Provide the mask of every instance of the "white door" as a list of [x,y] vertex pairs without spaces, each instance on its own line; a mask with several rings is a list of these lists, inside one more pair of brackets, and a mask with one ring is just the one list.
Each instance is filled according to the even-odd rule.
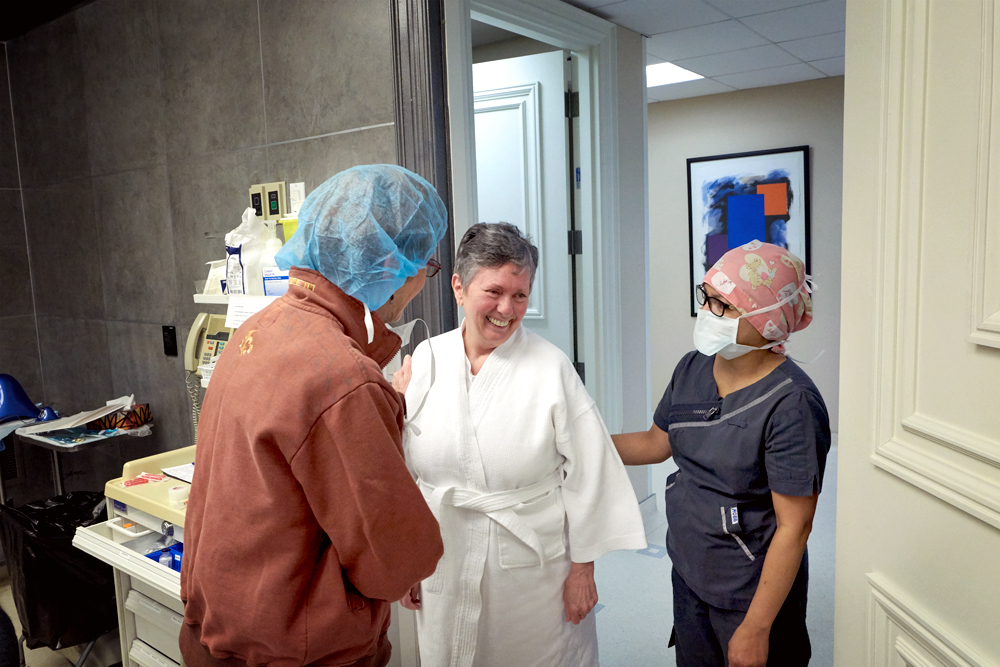
[[1000,13],[993,0],[935,1],[873,0],[847,3],[844,158],[842,334],[836,587],[835,662],[836,667],[1000,666],[1000,130]]
[[473,67],[478,213],[480,222],[510,222],[529,235],[539,250],[540,260],[523,325],[544,337],[564,351],[571,360],[575,360],[570,260],[568,249],[568,232],[570,228],[569,187],[569,160],[564,95],[566,88],[565,66],[568,55],[561,51],[476,64]]

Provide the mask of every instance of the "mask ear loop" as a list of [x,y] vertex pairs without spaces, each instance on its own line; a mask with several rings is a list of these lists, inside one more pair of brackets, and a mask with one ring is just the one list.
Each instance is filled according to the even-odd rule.
[[[812,275],[805,274],[803,284],[795,293],[796,295],[804,289],[806,290],[807,294],[811,295],[817,291],[817,286]],[[810,360],[804,360],[798,359],[785,352],[785,356],[800,364],[810,364],[814,363],[823,356],[826,350],[822,350]],[[790,338],[790,333],[789,337],[783,342],[787,342]]]

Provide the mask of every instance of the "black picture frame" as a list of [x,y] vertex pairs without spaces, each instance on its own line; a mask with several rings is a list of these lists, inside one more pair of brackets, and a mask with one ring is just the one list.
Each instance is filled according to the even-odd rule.
[[[756,240],[782,245],[804,261],[806,273],[811,273],[810,179],[809,161],[810,146],[803,145],[790,147],[692,158],[687,158],[690,289],[691,317],[696,316],[698,308],[695,296],[695,286],[701,283],[707,271],[730,244],[743,245],[739,240],[756,237],[750,235],[762,230],[764,237]],[[757,195],[748,199],[730,202],[729,196]],[[734,223],[730,240],[730,203],[733,208]],[[785,212],[779,212],[783,199]]]

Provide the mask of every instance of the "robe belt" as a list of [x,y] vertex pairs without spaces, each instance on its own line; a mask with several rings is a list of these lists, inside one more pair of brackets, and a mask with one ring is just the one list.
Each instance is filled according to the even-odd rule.
[[544,549],[535,531],[511,508],[519,504],[536,498],[560,486],[562,479],[561,469],[556,469],[550,475],[531,485],[517,489],[487,493],[452,486],[444,487],[432,487],[421,481],[419,485],[436,517],[441,517],[441,510],[444,505],[481,512],[509,531],[538,554],[540,564],[544,562]]

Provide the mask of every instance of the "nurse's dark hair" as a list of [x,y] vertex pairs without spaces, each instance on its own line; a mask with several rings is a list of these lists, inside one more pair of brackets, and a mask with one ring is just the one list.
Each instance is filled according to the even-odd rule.
[[529,286],[533,284],[539,257],[537,248],[520,231],[516,226],[505,222],[479,223],[469,228],[462,238],[457,252],[454,272],[459,276],[463,288],[467,287],[480,269],[499,267],[509,263],[529,271]]

